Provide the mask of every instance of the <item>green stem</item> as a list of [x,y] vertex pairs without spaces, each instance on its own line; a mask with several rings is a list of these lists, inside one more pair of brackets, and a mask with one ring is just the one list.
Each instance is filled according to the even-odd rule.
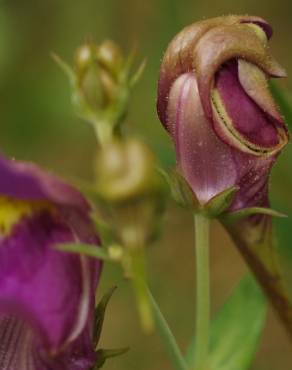
[[110,142],[111,142],[113,135],[113,124],[112,126],[111,122],[103,121],[94,121],[93,124],[95,131],[97,139],[97,140],[102,148],[103,147],[105,146]]
[[194,363],[195,363],[195,370],[205,370],[207,363],[209,344],[210,309],[210,294],[209,271],[209,220],[203,215],[197,213],[194,217],[195,227],[196,260],[197,276],[197,299],[196,322],[196,347]]
[[136,296],[137,304],[140,316],[142,327],[145,333],[151,333],[153,329],[153,325],[152,312],[147,292],[146,283],[146,270],[144,252],[144,248],[138,248],[135,250],[131,251],[130,255],[131,261],[131,266],[132,280],[134,291]]
[[187,365],[185,359],[184,359],[175,339],[166,321],[149,289],[148,290],[148,294],[150,302],[152,306],[153,314],[156,326],[157,329],[165,346],[167,352],[176,370],[187,370]]

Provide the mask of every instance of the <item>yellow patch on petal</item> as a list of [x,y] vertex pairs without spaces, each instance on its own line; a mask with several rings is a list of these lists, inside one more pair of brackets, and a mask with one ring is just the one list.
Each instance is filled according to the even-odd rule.
[[7,236],[10,232],[14,225],[15,225],[23,218],[31,215],[41,210],[48,209],[53,209],[53,206],[49,202],[43,201],[36,201],[20,200],[4,196],[0,196],[0,236]]

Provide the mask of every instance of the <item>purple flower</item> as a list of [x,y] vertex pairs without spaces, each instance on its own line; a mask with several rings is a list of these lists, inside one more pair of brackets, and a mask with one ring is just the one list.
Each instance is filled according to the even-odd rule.
[[232,210],[254,206],[267,206],[267,185],[268,175],[278,153],[288,141],[287,129],[268,90],[267,80],[269,76],[285,76],[284,72],[268,53],[267,41],[271,34],[271,27],[261,18],[231,16],[202,21],[184,29],[171,43],[167,50],[162,63],[158,95],[158,110],[161,121],[170,133],[175,143],[179,170],[189,183],[201,204],[208,202],[212,197],[233,186],[238,186],[239,190],[231,207]]
[[78,241],[98,245],[99,241],[89,217],[90,207],[80,193],[65,183],[32,164],[13,161],[0,157],[0,335],[0,370],[86,370],[91,368],[96,361],[92,336],[95,301],[95,292],[99,278],[101,267],[99,262],[83,256],[61,252],[53,247],[58,243]]
[[226,213],[235,214],[245,209],[249,209],[245,217],[223,222],[238,247],[272,301],[292,336],[292,308],[282,283],[274,251],[270,217],[262,214],[255,214],[259,207],[269,208],[268,191],[268,181],[271,168],[281,150],[288,142],[288,134],[286,126],[268,89],[268,78],[273,77],[285,77],[285,72],[269,54],[268,41],[272,34],[271,26],[261,18],[245,16],[226,16],[202,21],[187,27],[178,34],[169,45],[162,62],[158,91],[158,113],[161,121],[171,136],[175,145],[178,170],[187,181],[202,207],[215,196],[233,187],[238,189]]

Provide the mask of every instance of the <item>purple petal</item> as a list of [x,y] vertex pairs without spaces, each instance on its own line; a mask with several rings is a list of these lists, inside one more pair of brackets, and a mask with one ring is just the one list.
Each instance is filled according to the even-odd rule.
[[269,116],[273,120],[275,124],[281,127],[285,127],[283,118],[280,114],[277,106],[270,92],[268,84],[268,79],[264,72],[262,71],[256,66],[246,61],[240,59],[237,61],[238,65],[238,77],[240,84],[246,93],[259,107],[263,111],[265,115]]
[[255,31],[245,24],[241,24],[234,26],[225,26],[215,27],[202,36],[198,42],[194,51],[194,65],[197,75],[200,94],[203,106],[207,116],[211,118],[212,114],[210,99],[210,93],[215,75],[223,64],[230,60],[237,58],[242,58],[256,65],[264,71],[270,76],[282,77],[287,75],[283,69],[269,54],[269,50]]
[[279,144],[279,136],[273,120],[259,108],[259,107],[247,94],[241,85],[238,76],[238,66],[236,61],[229,63],[218,72],[217,77],[216,86],[226,111],[232,122],[235,129],[246,139],[250,142],[260,147],[273,147]]
[[18,199],[31,200],[47,200],[60,205],[67,205],[81,209],[84,211],[89,211],[89,205],[82,195],[72,187],[53,175],[49,174],[41,169],[37,166],[31,163],[9,160],[1,156],[0,159],[0,172],[1,176],[0,189],[0,194],[13,197]]
[[237,179],[237,174],[231,148],[220,140],[214,132],[210,123],[206,118],[203,111],[198,91],[196,79],[194,73],[189,73],[181,76],[175,81],[171,90],[168,109],[168,117],[175,141],[178,165],[183,175],[189,183],[200,202],[205,203],[214,196],[230,187],[235,186]]
[[[11,233],[0,241],[0,312],[2,316],[1,326],[4,325],[5,316],[14,317],[27,325],[26,333],[33,332],[33,344],[31,338],[27,345],[32,349],[27,354],[28,358],[38,349],[38,356],[43,358],[42,362],[49,363],[60,362],[65,355],[73,361],[75,354],[67,352],[71,346],[83,336],[91,337],[91,326],[93,318],[94,298],[97,280],[100,268],[100,264],[85,257],[59,252],[53,248],[54,243],[76,241],[76,234],[72,233],[72,229],[64,223],[64,219],[55,213],[45,210],[31,217],[23,218],[13,229]],[[14,350],[7,343],[7,347],[1,350],[9,356],[13,357],[10,351]],[[0,370],[21,370],[4,365],[0,363]],[[77,362],[84,363],[89,359],[85,358],[74,358]],[[73,369],[88,370],[88,367],[72,367],[67,370]],[[92,344],[86,351],[93,356]],[[44,369],[60,369],[56,366],[44,367]],[[28,369],[41,370],[37,367],[28,367]],[[64,364],[63,369],[68,368]]]
[[[272,35],[272,28],[265,20],[259,17],[251,16],[237,16],[231,15],[229,16],[219,17],[208,19],[194,23],[186,27],[172,40],[167,49],[162,62],[158,87],[157,111],[160,119],[167,130],[168,127],[166,112],[168,102],[168,98],[172,83],[182,74],[197,69],[196,62],[198,52],[196,50],[197,45],[202,37],[211,29],[222,26],[227,26],[232,33],[233,27],[237,28],[241,24],[255,24],[262,28],[269,39]],[[207,44],[203,47],[204,51],[209,51],[205,54],[212,54],[217,48],[218,42],[215,46],[207,41]],[[283,75],[283,70],[279,68],[274,64],[273,73],[279,75]],[[220,42],[220,51],[226,54],[226,46],[223,39]],[[208,61],[208,65],[212,67],[216,60],[213,55]],[[254,39],[249,44],[252,48]],[[259,52],[263,53],[262,45]],[[222,61],[216,66],[218,67]],[[233,48],[233,51],[238,51]],[[202,72],[206,75],[205,71]]]
[[178,167],[182,174],[189,183],[200,202],[204,203],[219,193],[235,185],[240,187],[230,208],[232,210],[255,206],[267,206],[267,197],[268,175],[276,156],[260,157],[239,151],[221,140],[213,129],[213,125],[205,116],[202,108],[195,76],[192,72],[181,76],[176,80],[172,87],[169,100],[168,113],[169,129],[175,142]]
[[38,339],[26,323],[12,316],[0,316],[0,335],[1,339],[0,346],[0,369],[3,370],[84,370],[90,369],[96,360],[96,355],[93,350],[89,351],[83,346],[84,341],[77,341],[66,349],[61,355],[49,356],[42,350],[39,344]]
[[261,157],[239,152],[235,148],[233,151],[233,157],[237,171],[238,180],[236,185],[240,188],[236,194],[233,203],[231,204],[230,211],[251,207],[269,207],[268,196],[268,181],[271,168],[275,161],[275,156]]

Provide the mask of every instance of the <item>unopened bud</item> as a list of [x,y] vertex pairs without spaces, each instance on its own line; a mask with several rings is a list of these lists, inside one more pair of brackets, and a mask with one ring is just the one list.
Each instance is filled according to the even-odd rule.
[[96,163],[96,188],[100,198],[103,200],[104,210],[109,222],[115,230],[115,234],[117,238],[117,242],[129,249],[134,249],[146,245],[150,242],[155,239],[158,233],[164,202],[165,183],[162,177],[156,168],[156,162],[154,156],[148,147],[137,139],[128,139],[126,142],[116,141],[109,143],[100,150]]
[[116,44],[111,41],[105,41],[99,46],[92,43],[86,43],[80,47],[78,49],[75,55],[75,68],[77,80],[77,86],[79,93],[83,98],[89,107],[95,111],[98,112],[110,106],[117,98],[119,86],[119,74],[121,70],[123,60],[122,53]]
[[97,187],[101,196],[108,201],[115,202],[121,202],[134,199],[144,195],[148,195],[159,191],[160,181],[160,177],[156,170],[155,159],[152,153],[146,145],[135,139],[130,139],[125,142],[114,141],[102,149],[99,153],[96,164],[96,169]]
[[124,58],[121,50],[117,44],[110,40],[105,40],[96,50],[96,58],[100,66],[106,70],[114,75],[117,75],[119,71],[120,71],[122,67],[124,62]]

